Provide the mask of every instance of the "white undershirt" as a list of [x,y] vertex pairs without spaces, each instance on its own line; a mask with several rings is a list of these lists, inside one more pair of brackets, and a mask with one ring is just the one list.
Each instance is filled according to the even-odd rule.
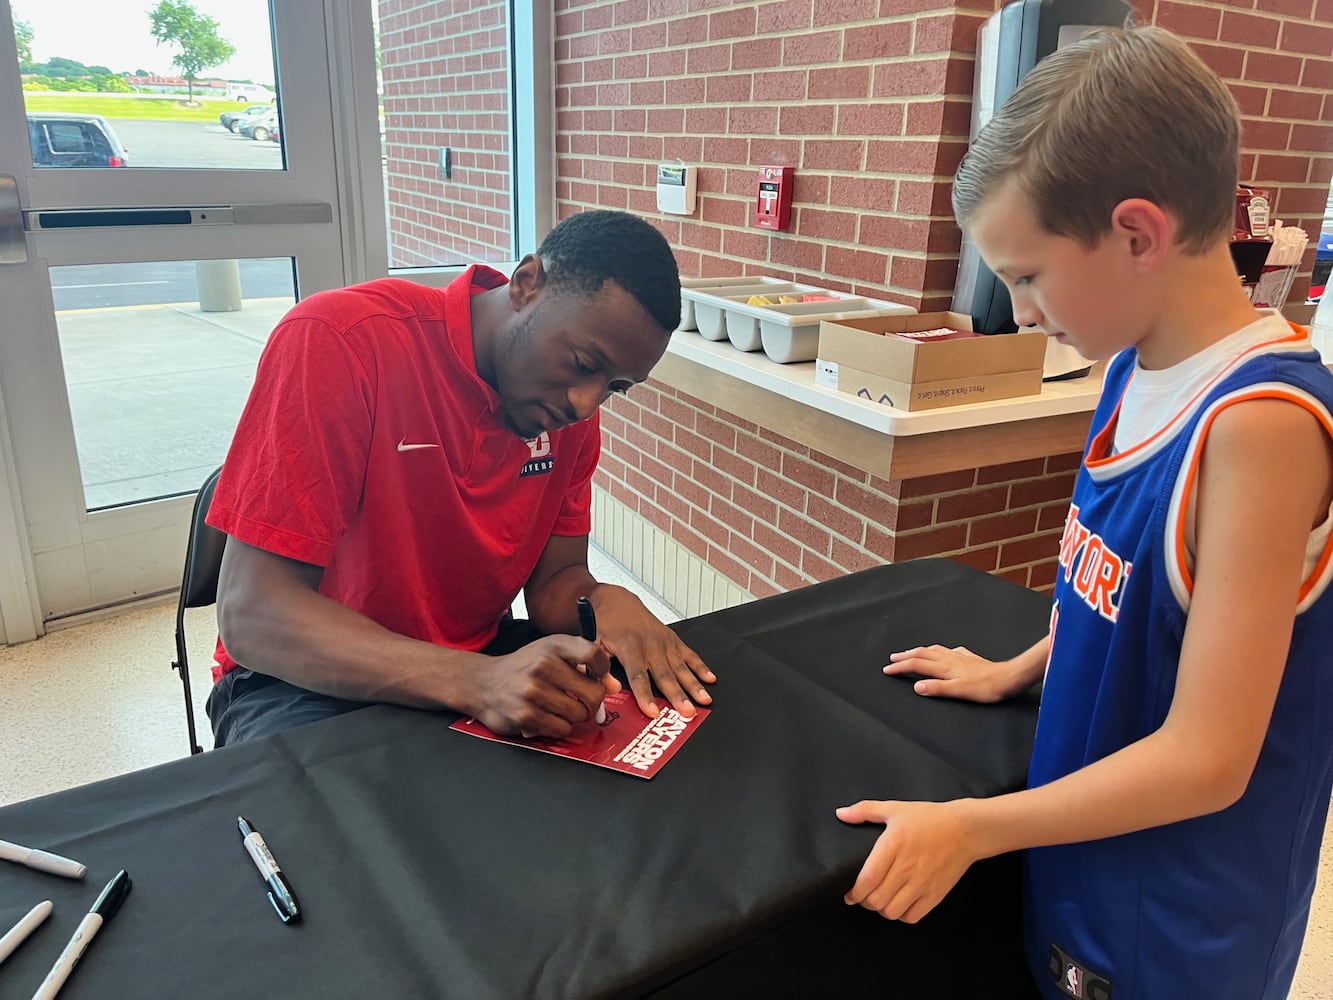
[[[1122,398],[1114,439],[1114,451],[1120,453],[1146,440],[1166,426],[1216,376],[1245,352],[1254,346],[1290,335],[1291,328],[1276,310],[1262,310],[1261,318],[1177,364],[1164,369],[1149,370],[1137,365]],[[1305,577],[1312,573],[1327,542],[1333,523],[1332,507],[1323,522],[1311,532],[1307,543]],[[1195,495],[1188,498],[1185,538],[1189,570],[1193,570],[1195,548],[1194,521]]]

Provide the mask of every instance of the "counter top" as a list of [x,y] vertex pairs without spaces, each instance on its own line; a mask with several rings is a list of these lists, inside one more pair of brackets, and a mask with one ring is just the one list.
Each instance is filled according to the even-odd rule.
[[761,352],[742,352],[726,341],[708,341],[695,332],[674,331],[667,352],[871,430],[896,437],[903,437],[1071,414],[1092,413],[1102,388],[1099,370],[1081,378],[1044,383],[1040,395],[964,404],[913,412],[889,407],[815,384],[815,362],[777,364]]

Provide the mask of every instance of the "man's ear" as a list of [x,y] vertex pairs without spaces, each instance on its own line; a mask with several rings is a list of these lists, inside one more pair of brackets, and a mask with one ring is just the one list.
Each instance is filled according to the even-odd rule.
[[524,256],[512,272],[508,287],[509,299],[511,306],[515,312],[521,311],[538,298],[546,283],[547,278],[541,258],[533,252]]
[[1152,201],[1140,198],[1129,198],[1116,205],[1112,213],[1112,233],[1126,250],[1135,267],[1144,271],[1153,271],[1159,267],[1176,238],[1177,222],[1174,216]]

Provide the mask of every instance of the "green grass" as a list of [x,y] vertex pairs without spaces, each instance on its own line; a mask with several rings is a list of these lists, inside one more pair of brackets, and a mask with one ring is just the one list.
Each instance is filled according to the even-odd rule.
[[24,98],[27,111],[46,111],[101,115],[109,119],[124,119],[158,121],[201,121],[216,122],[219,114],[227,110],[240,110],[246,103],[221,100],[202,100],[199,107],[187,107],[183,105],[185,95],[172,95],[150,98],[127,97],[123,95],[72,92],[63,94],[43,94],[25,93]]

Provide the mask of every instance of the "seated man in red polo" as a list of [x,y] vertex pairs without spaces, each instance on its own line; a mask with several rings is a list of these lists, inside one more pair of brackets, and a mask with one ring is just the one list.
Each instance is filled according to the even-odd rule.
[[[606,690],[618,690],[607,655],[619,658],[644,713],[656,715],[651,684],[686,717],[711,700],[704,683],[715,679],[709,668],[626,589],[595,582],[586,566],[592,477],[600,451],[599,405],[648,377],[680,316],[679,277],[671,249],[653,226],[624,212],[594,211],[567,218],[506,278],[476,264],[441,291],[394,278],[316,294],[291,309],[269,339],[207,518],[228,536],[218,594],[219,642],[208,711],[218,747],[377,702],[458,710],[503,733],[560,738],[594,714]],[[599,642],[578,639],[577,598],[586,595],[595,608]],[[507,611],[521,589],[531,621],[515,621]]]

